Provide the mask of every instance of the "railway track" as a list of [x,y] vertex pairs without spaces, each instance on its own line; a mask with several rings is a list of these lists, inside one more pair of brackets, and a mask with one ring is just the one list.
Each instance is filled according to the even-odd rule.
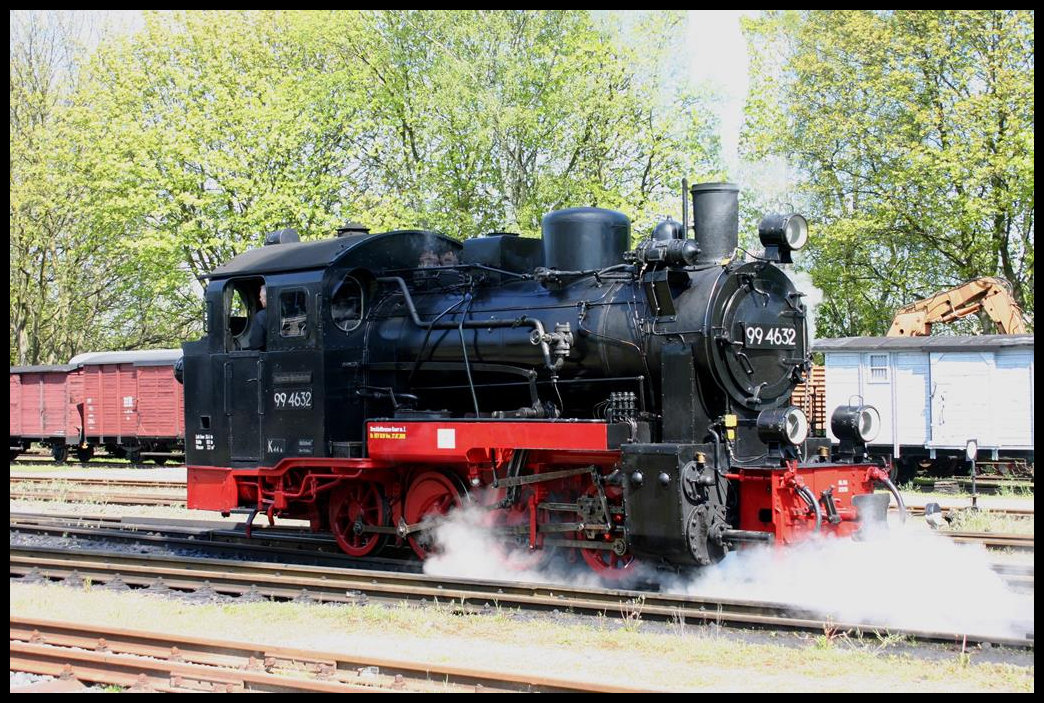
[[39,674],[70,677],[91,683],[129,687],[137,691],[176,692],[431,692],[650,693],[656,689],[628,687],[433,664],[282,647],[48,620],[10,617],[11,670]]
[[785,604],[718,599],[607,589],[579,588],[561,584],[551,585],[450,579],[426,575],[198,558],[11,546],[10,551],[10,576],[28,581],[65,580],[81,585],[86,580],[112,588],[140,588],[155,591],[175,590],[217,595],[342,603],[401,602],[440,604],[464,612],[485,612],[497,607],[566,612],[629,619],[655,619],[681,623],[729,625],[815,632],[890,632],[921,641],[989,643],[1025,648],[1034,646],[1031,632],[1020,638],[1007,638],[984,634],[906,630],[870,624],[844,623]]
[[35,455],[21,455],[10,461],[10,466],[39,466],[52,468],[66,466],[88,468],[162,468],[184,467],[184,461],[183,456],[176,459],[163,457],[151,458],[147,456],[134,464],[126,459],[122,459],[103,457],[95,457],[86,462],[81,462],[73,459],[63,462],[56,462],[51,456]]
[[937,534],[943,535],[957,543],[980,544],[986,548],[992,550],[1009,549],[1019,551],[1034,551],[1034,534],[1010,534],[983,532],[975,532],[941,531]]
[[[247,536],[244,524],[231,525],[217,521],[90,515],[61,515],[34,513],[11,513],[10,529],[18,533],[94,541],[98,540],[185,549],[219,555],[249,556],[259,560],[284,560],[315,565],[354,568],[375,568],[416,573],[421,572],[421,566],[407,550],[402,558],[354,558],[342,553],[331,535],[312,532],[306,528],[290,528],[258,526]],[[940,533],[956,541],[984,544],[987,548],[1033,550],[1033,535],[1001,535],[990,533]],[[1033,566],[1027,568],[997,564],[993,567],[1017,591],[1033,591]]]
[[[982,495],[995,495],[1007,492],[1015,491],[1032,495],[1034,488],[1034,482],[1032,478],[1024,479],[987,477],[977,477],[975,483],[976,492]],[[970,476],[953,476],[948,478],[920,478],[913,480],[916,489],[940,493],[970,493],[972,489],[972,481]]]
[[11,490],[9,499],[16,500],[35,500],[53,502],[100,503],[123,505],[166,506],[186,506],[186,500],[185,496],[165,495],[156,495],[140,493],[110,493],[54,490],[24,491]]
[[419,573],[423,567],[410,550],[403,548],[404,557],[371,557],[360,559],[346,555],[341,551],[332,535],[312,533],[304,529],[259,526],[247,537],[243,524],[236,525],[210,520],[185,520],[162,518],[125,518],[109,516],[90,516],[13,513],[10,517],[11,533],[77,540],[87,543],[105,542],[138,545],[160,549],[180,549],[210,555],[334,567],[379,569]]
[[48,486],[57,483],[66,484],[80,488],[102,488],[106,489],[125,488],[138,490],[155,489],[173,490],[186,488],[186,481],[168,480],[123,479],[96,477],[75,477],[28,475],[10,475],[10,485]]
[[[186,485],[184,481],[164,480],[113,479],[101,477],[61,477],[17,474],[10,476],[10,499],[79,502],[101,502],[123,505],[185,506],[186,502]],[[1032,539],[1026,546],[1026,540],[1015,536],[994,535],[995,539],[982,540],[987,548],[1032,549]],[[983,508],[991,514],[997,516],[1033,518],[1033,508]],[[924,516],[924,506],[908,507],[911,516]],[[961,507],[947,506],[941,508],[944,513],[960,511]],[[958,541],[976,541],[973,535],[963,535]],[[114,492],[114,489],[126,489],[127,492]],[[893,506],[890,510],[898,510]]]
[[[979,506],[982,512],[987,512],[992,515],[1019,518],[1023,517],[1028,518],[1034,517],[1034,508],[1008,508]],[[925,506],[907,506],[907,510],[910,516],[919,517],[924,517]],[[943,514],[959,512],[963,510],[968,510],[969,506],[940,506]],[[889,512],[897,512],[898,508],[890,505]]]
[[[10,513],[10,532],[93,542],[99,541],[137,544],[162,548],[181,548],[216,556],[246,557],[262,561],[276,561],[323,566],[388,570],[420,573],[423,567],[405,547],[401,557],[370,557],[359,559],[343,554],[332,535],[313,533],[305,528],[274,528],[260,524],[247,537],[244,523],[232,524],[220,521],[146,517],[124,517],[100,515],[58,515],[43,513]],[[1020,592],[1034,592],[1034,567],[999,563],[992,566],[1011,587]],[[1027,539],[1031,550],[1031,535],[1003,536],[971,533],[957,538],[973,542],[979,537],[998,538],[1000,549],[1007,540],[1019,541],[1024,545]],[[384,553],[394,552],[389,546]]]
[[186,506],[186,485],[184,481],[32,476],[15,475],[10,477],[10,488],[9,495],[11,499],[71,502],[94,502],[125,505]]

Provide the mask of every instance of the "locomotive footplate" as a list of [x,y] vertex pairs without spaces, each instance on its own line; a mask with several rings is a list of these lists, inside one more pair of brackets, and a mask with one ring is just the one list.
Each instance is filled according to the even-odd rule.
[[370,459],[393,462],[415,462],[457,464],[489,460],[487,453],[490,448],[531,449],[554,452],[589,453],[615,453],[625,443],[648,435],[648,423],[609,423],[598,420],[545,419],[537,420],[512,419],[508,420],[451,418],[432,420],[413,420],[389,419],[367,422],[367,448]]

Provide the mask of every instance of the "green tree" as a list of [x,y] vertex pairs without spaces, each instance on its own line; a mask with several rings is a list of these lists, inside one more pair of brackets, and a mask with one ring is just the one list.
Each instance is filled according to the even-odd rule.
[[123,168],[135,168],[138,182],[129,190],[114,189],[112,199],[130,203],[147,216],[138,237],[141,254],[162,256],[182,274],[203,275],[257,241],[259,233],[291,225],[310,235],[327,231],[337,222],[341,190],[347,186],[350,158],[347,147],[357,134],[361,108],[353,92],[357,77],[331,66],[312,33],[317,18],[301,13],[217,11],[148,14],[145,29],[131,38],[109,44],[96,55],[89,92],[95,98],[93,116],[104,119],[126,150],[114,160]]
[[663,55],[648,51],[649,46],[671,48],[660,37],[671,36],[681,17],[666,14],[651,16],[660,26],[639,26],[638,33],[658,40],[643,42],[644,54],[625,46],[610,28],[580,11],[385,11],[365,14],[365,41],[339,31],[332,40],[345,64],[360,63],[370,75],[367,103],[374,109],[376,128],[361,159],[376,188],[363,195],[369,204],[364,209],[382,227],[421,225],[462,237],[501,228],[536,234],[542,215],[555,208],[590,205],[624,209],[637,220],[650,220],[668,194],[673,205],[677,182],[684,173],[707,175],[717,170],[717,143],[711,135],[713,123],[698,96],[685,92],[660,100]]
[[820,335],[884,334],[896,307],[971,278],[993,274],[1008,279],[1028,317],[1033,311],[1034,192],[1033,141],[1034,60],[1032,11],[810,11],[766,14],[744,26],[754,52],[744,138],[745,151],[754,158],[785,157],[800,170],[799,182],[793,183],[794,199],[805,203],[819,233],[810,246],[813,280],[827,295],[818,315]]
[[142,299],[130,277],[137,265],[121,238],[132,226],[116,204],[108,201],[103,172],[91,167],[101,146],[86,138],[75,118],[76,100],[82,79],[80,38],[88,31],[83,19],[68,13],[13,13],[10,76],[10,313],[11,363],[32,364],[63,362],[82,350],[131,346],[153,346],[168,339],[149,324],[158,313]]
[[[12,358],[57,361],[89,349],[173,345],[200,332],[199,277],[258,243],[265,231],[294,226],[305,239],[326,236],[345,219],[359,220],[374,230],[421,226],[461,237],[504,228],[535,235],[544,212],[583,204],[617,208],[632,216],[640,233],[662,212],[677,212],[677,184],[682,176],[704,177],[718,171],[712,122],[699,96],[686,91],[665,95],[659,84],[679,16],[653,13],[636,31],[649,39],[623,43],[612,25],[581,11],[382,11],[348,12],[210,11],[147,13],[144,28],[130,36],[108,38],[78,66],[42,128],[29,132],[18,127],[16,106],[35,105],[31,81],[16,76],[16,44],[12,44],[12,288],[33,289],[42,306],[12,295]],[[40,247],[58,245],[63,261]],[[73,321],[83,333],[67,334]],[[47,332],[61,329],[62,342]]]

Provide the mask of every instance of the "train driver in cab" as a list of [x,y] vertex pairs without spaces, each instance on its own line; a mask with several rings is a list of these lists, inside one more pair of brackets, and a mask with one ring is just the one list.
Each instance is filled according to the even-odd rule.
[[421,253],[418,263],[418,268],[431,268],[441,266],[440,255],[432,249],[428,248]]
[[264,350],[266,347],[267,325],[267,295],[266,286],[262,284],[259,291],[259,307],[252,320],[246,349],[253,350]]

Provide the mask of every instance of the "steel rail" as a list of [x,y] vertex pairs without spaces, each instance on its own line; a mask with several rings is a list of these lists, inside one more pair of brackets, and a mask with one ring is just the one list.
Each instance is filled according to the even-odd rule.
[[62,475],[32,475],[16,474],[10,476],[10,485],[24,484],[33,485],[48,485],[65,483],[77,487],[129,488],[136,489],[186,489],[186,481],[180,480],[136,479],[68,476]]
[[[1032,518],[1034,515],[1034,508],[1005,508],[980,505],[978,509],[980,512],[995,516],[1020,517],[1027,517]],[[944,515],[950,513],[955,513],[970,509],[970,506],[940,506],[941,511]],[[906,508],[909,514],[913,516],[924,516],[924,506],[915,506],[907,505]],[[898,512],[897,506],[889,506],[889,512]]]
[[[78,539],[123,542],[239,556],[252,553],[262,560],[289,560],[297,563],[339,567],[372,569],[376,568],[417,573],[421,572],[421,563],[411,558],[400,559],[381,557],[356,558],[343,554],[332,535],[312,533],[304,529],[257,527],[248,538],[240,525],[232,526],[214,521],[209,521],[99,516],[53,515],[34,513],[15,513],[10,516],[10,529],[15,532]],[[1033,565],[996,563],[990,566],[1012,587],[1022,592],[1032,592],[1034,584]]]
[[56,462],[51,456],[31,456],[21,455],[8,463],[12,466],[26,467],[31,466],[93,468],[122,468],[126,469],[135,468],[145,468],[149,469],[162,468],[176,468],[185,466],[184,459],[175,459],[164,456],[165,460],[162,464],[156,464],[152,456],[146,456],[136,463],[132,463],[126,459],[116,459],[101,457],[94,457],[86,462],[81,462],[70,456],[66,462]]
[[177,507],[186,505],[186,496],[142,493],[113,493],[67,490],[55,489],[57,490],[10,491],[10,500],[16,500],[77,503],[94,503],[118,505],[133,505]]
[[1034,551],[1034,534],[1010,534],[982,532],[939,531],[938,534],[943,535],[957,543],[981,544],[988,549],[1008,549],[1028,551]]
[[[137,682],[144,673],[150,686],[159,690],[203,690],[335,692],[548,692],[648,693],[655,689],[643,688],[428,663],[286,647],[51,620],[10,617],[12,669],[50,674],[66,660],[83,662],[88,681],[121,685]],[[19,666],[43,668],[39,662],[46,662],[47,671],[16,668],[16,657]]]
[[983,642],[1033,648],[1032,632],[1021,638],[1007,638],[978,633],[934,632],[838,621],[785,604],[658,594],[612,589],[585,589],[566,585],[462,580],[422,575],[181,557],[151,556],[14,547],[10,549],[11,575],[22,577],[57,579],[76,573],[80,578],[108,584],[118,577],[123,586],[154,587],[160,578],[164,589],[186,590],[206,588],[215,593],[235,595],[252,594],[279,599],[301,599],[348,603],[367,603],[370,599],[399,602],[405,600],[440,603],[468,612],[485,612],[495,606],[541,610],[553,610],[627,618],[647,618],[694,623],[743,625],[820,632],[828,631],[883,632],[899,633],[918,640]]

